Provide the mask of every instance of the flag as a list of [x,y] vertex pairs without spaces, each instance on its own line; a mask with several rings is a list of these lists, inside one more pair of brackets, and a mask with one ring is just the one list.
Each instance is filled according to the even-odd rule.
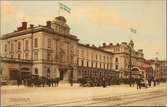
[[59,3],[59,8],[64,10],[69,13],[71,13],[71,9],[66,5],[62,4],[64,3]]
[[130,30],[131,32],[136,34],[136,29],[130,28]]

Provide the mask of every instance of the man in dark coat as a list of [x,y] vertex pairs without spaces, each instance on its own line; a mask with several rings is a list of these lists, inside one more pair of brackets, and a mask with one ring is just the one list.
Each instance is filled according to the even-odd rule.
[[141,83],[140,85],[141,81],[140,79],[136,79],[137,89],[141,89]]

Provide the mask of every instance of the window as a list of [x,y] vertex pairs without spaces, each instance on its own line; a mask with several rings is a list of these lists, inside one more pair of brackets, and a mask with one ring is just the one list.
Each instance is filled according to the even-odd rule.
[[81,66],[84,66],[84,62],[85,61],[81,60]]
[[98,55],[96,53],[96,61],[98,59]]
[[48,48],[51,48],[51,39],[48,39]]
[[85,51],[81,50],[81,57],[84,57],[84,52]]
[[101,59],[101,54],[100,56],[100,61]]
[[116,62],[118,62],[118,58],[116,56],[115,61]]
[[35,68],[35,74],[38,75],[38,70],[39,69]]
[[18,49],[21,49],[21,44],[22,43],[18,42]]
[[116,71],[118,69],[118,65],[116,65],[115,67]]
[[47,74],[50,74],[50,69],[48,67]]
[[11,55],[11,58],[13,58],[13,55]]
[[12,53],[14,48],[13,47],[13,42],[11,45],[11,49]]
[[25,49],[28,50],[28,40],[26,40],[25,45]]
[[89,52],[87,50],[87,59],[89,56]]
[[93,68],[93,61],[91,63]]
[[91,59],[93,59],[93,52],[91,55]]
[[51,60],[51,57],[50,59],[51,55],[48,51],[47,55],[47,59],[50,60]]
[[25,53],[25,59],[28,59],[29,55],[28,53]]
[[19,55],[21,54],[18,54],[18,58],[19,60],[21,56]]
[[38,60],[38,52],[34,52],[34,60]]
[[109,62],[109,56],[107,56],[107,62]]
[[103,59],[105,63],[105,56],[103,56]]
[[87,68],[89,65],[89,61],[87,61]]
[[5,52],[7,52],[7,43],[5,46]]
[[35,38],[34,45],[34,47],[38,47],[38,40],[39,39]]

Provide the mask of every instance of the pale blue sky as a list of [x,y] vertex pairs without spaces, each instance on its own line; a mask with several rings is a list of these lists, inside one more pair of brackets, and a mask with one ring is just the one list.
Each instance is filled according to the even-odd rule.
[[[66,1],[59,1],[65,4],[71,8],[71,15],[66,12],[62,11],[61,10],[60,15],[66,16],[67,22],[71,28],[71,33],[79,37],[81,43],[87,43],[94,44],[97,46],[104,42],[109,43],[111,42],[115,44],[118,42],[128,42],[131,35],[135,43],[135,50],[140,48],[144,49],[144,53],[146,58],[154,58],[157,56],[161,59],[166,59],[166,0],[139,0],[131,1],[133,0],[122,1],[118,1],[114,0],[114,1],[71,1],[70,2]],[[36,25],[40,24],[45,25],[47,20],[53,20],[58,14],[58,1],[1,1],[1,32],[2,34],[14,31],[20,24],[23,20]],[[137,34],[131,34],[129,28],[137,28]],[[158,56],[155,52],[159,52]]]

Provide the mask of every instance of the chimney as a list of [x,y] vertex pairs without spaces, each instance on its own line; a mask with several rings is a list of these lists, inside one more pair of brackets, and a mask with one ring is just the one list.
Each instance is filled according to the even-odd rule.
[[122,42],[122,44],[127,45],[127,42]]
[[117,43],[116,46],[119,46],[121,44]]
[[23,29],[23,27],[19,27],[18,26],[17,31],[22,31]]
[[22,30],[28,29],[27,28],[27,22],[22,22]]
[[138,53],[139,52],[143,53],[143,49],[138,49]]
[[35,26],[32,24],[30,24],[30,28],[33,28]]
[[92,47],[96,47],[93,43]]
[[88,44],[86,44],[86,46],[91,46]]
[[106,43],[103,43],[103,47],[107,46],[106,45]]
[[51,28],[51,21],[47,21],[46,24],[47,27],[50,28]]

